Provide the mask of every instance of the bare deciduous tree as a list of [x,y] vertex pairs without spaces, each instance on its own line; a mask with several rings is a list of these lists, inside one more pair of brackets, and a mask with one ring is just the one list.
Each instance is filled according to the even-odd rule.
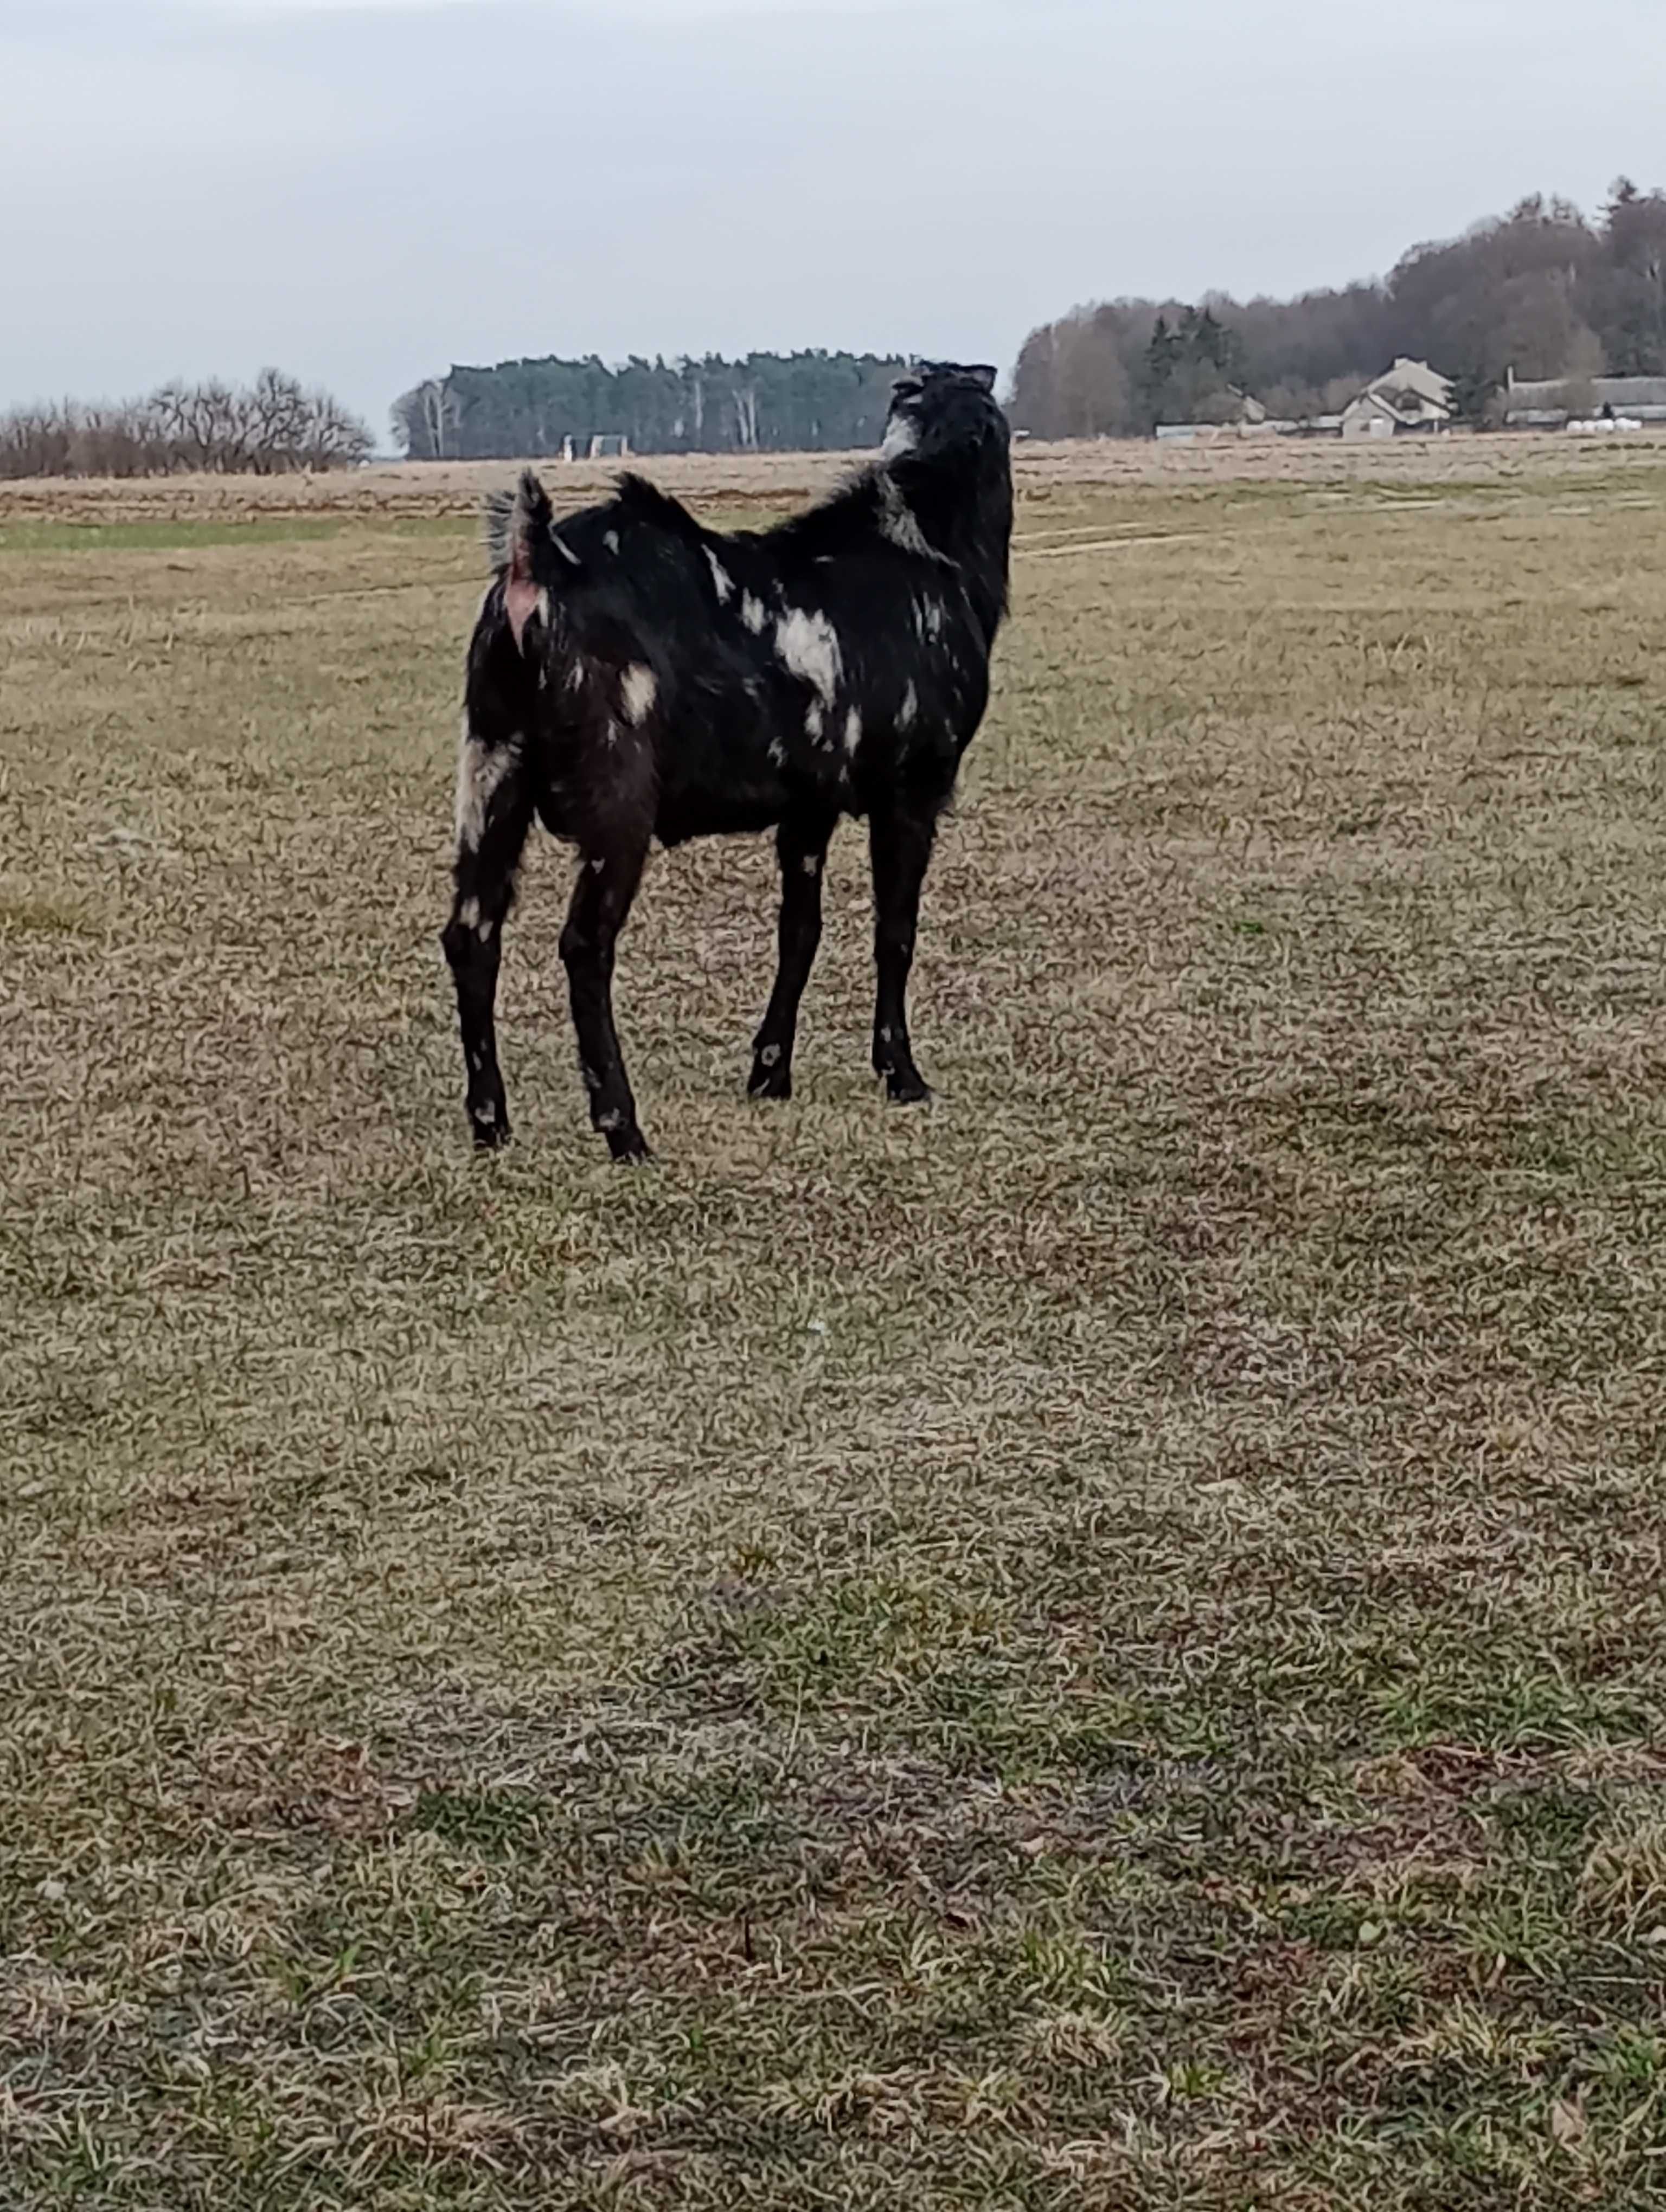
[[0,417],[0,477],[48,476],[144,476],[187,471],[278,473],[356,466],[368,458],[373,445],[368,429],[330,393],[305,388],[295,378],[269,368],[245,389],[213,379],[194,386],[173,380],[139,400],[112,405],[65,402],[19,408]]

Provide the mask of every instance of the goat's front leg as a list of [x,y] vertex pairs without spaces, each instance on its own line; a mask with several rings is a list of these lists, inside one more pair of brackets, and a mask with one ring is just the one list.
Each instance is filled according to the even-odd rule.
[[634,1161],[649,1158],[649,1149],[641,1132],[613,1017],[611,988],[616,943],[635,896],[646,856],[647,841],[643,838],[581,852],[580,873],[559,947],[569,976],[570,1001],[583,1078],[589,1097],[592,1126],[605,1135],[614,1160]]
[[530,825],[533,803],[520,738],[509,733],[494,743],[465,721],[459,762],[453,900],[441,940],[453,980],[466,1073],[466,1109],[477,1147],[488,1150],[507,1143],[510,1132],[505,1091],[496,1056],[494,1014],[502,926],[513,902],[515,873]]
[[897,1103],[921,1103],[932,1095],[914,1062],[907,1024],[906,992],[915,950],[921,891],[935,836],[936,808],[930,805],[903,799],[878,805],[870,817],[870,845],[874,883],[877,987],[873,1052],[874,1072],[885,1079],[890,1100]]
[[827,849],[835,821],[823,817],[812,821],[782,823],[776,835],[781,880],[777,972],[770,999],[753,1044],[753,1062],[747,1089],[752,1097],[786,1100],[792,1096],[792,1063],[800,1005],[818,947],[822,927],[822,886]]

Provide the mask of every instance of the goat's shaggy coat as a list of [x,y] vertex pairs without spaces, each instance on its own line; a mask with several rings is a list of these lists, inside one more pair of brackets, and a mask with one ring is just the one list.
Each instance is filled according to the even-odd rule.
[[470,647],[457,791],[455,896],[443,942],[455,983],[467,1073],[467,1111],[478,1144],[501,1145],[509,1127],[492,1021],[502,929],[532,815],[578,846],[581,864],[561,945],[592,1120],[619,1159],[646,1154],[611,1012],[614,944],[629,911],[653,837],[669,846],[700,835],[775,829],[782,881],[777,980],[753,1047],[752,1094],[788,1097],[798,1006],[820,936],[824,855],[841,814],[867,817],[874,878],[878,981],[873,1062],[899,1103],[928,1097],[910,1049],[904,1006],[921,890],[938,820],[988,702],[989,654],[1006,605],[1012,495],[1006,423],[993,397],[994,371],[937,365],[898,385],[880,458],[824,503],[767,532],[714,533],[646,481],[627,475],[611,501],[559,520],[531,472],[489,514],[490,547],[496,570]]

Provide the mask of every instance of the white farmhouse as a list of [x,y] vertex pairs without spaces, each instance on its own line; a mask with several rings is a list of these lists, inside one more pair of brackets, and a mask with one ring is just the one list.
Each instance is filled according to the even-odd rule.
[[1452,382],[1425,362],[1402,356],[1350,404],[1340,420],[1342,438],[1350,441],[1444,431],[1452,420]]

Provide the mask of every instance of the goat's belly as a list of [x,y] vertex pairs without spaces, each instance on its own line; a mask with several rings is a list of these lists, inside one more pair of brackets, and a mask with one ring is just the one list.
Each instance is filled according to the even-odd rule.
[[678,744],[660,753],[660,793],[654,831],[669,846],[702,836],[753,833],[772,828],[789,815],[845,811],[851,806],[850,757],[830,736],[816,740],[794,730],[791,738],[779,734],[775,725],[743,730],[735,724],[703,743],[679,731]]
[[672,846],[704,836],[755,833],[775,826],[787,810],[787,793],[778,782],[720,792],[699,788],[662,791],[655,823],[656,833],[663,845]]

